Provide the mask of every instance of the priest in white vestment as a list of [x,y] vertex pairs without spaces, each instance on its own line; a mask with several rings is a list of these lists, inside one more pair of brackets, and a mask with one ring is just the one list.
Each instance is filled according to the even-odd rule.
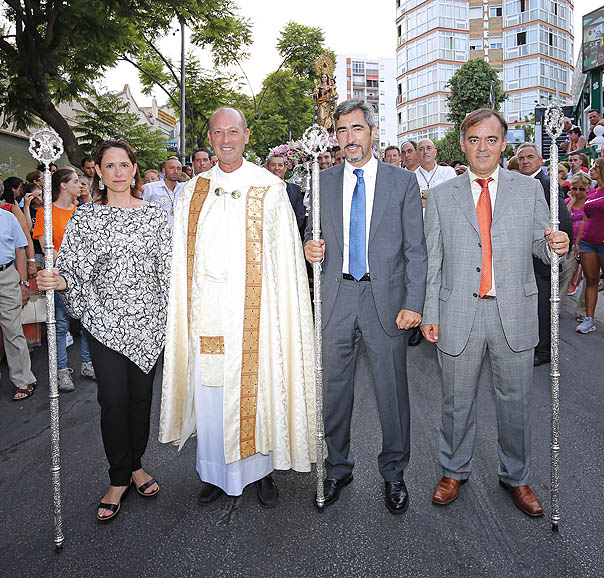
[[177,206],[174,223],[172,276],[169,301],[160,425],[160,442],[178,444],[180,449],[193,433],[197,433],[197,469],[203,485],[198,501],[205,505],[225,493],[232,496],[241,495],[246,485],[256,482],[260,503],[267,508],[276,505],[278,490],[270,474],[275,469],[309,471],[316,458],[316,431],[313,324],[306,268],[295,218],[286,191],[285,183],[268,171],[242,158],[250,134],[243,114],[235,109],[221,108],[211,116],[208,135],[219,163],[187,183]]

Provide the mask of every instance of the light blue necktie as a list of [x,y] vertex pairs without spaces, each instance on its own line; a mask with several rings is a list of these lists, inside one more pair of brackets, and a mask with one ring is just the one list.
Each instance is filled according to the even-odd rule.
[[366,209],[365,186],[362,169],[356,169],[352,172],[357,176],[357,181],[352,198],[350,216],[349,243],[349,272],[357,281],[363,277],[366,272]]

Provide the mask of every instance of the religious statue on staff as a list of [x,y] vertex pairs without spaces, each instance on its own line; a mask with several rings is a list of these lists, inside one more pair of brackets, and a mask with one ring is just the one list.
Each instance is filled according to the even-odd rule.
[[314,112],[314,122],[325,128],[331,133],[334,131],[334,121],[333,117],[334,111],[337,105],[338,96],[336,88],[335,79],[333,75],[335,68],[334,62],[327,54],[323,54],[317,60],[315,70],[319,78],[315,80],[315,88],[313,92]]

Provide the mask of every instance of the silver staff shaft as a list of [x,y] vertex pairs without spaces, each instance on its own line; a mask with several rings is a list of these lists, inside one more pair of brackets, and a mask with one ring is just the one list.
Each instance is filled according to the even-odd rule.
[[[55,315],[54,291],[46,291],[46,299],[49,387],[50,415],[51,449],[51,475],[54,511],[54,542],[56,549],[61,549],[64,542],[62,523],[62,506],[60,473],[61,465],[60,449],[59,400],[57,366],[56,322]],[[45,165],[43,193],[44,209],[44,231],[45,271],[51,271],[54,265],[54,253],[52,215],[52,176],[50,170],[50,163],[58,159],[63,152],[62,141],[52,129],[45,128],[36,132],[30,139],[30,151],[37,160]]]
[[[560,515],[559,492],[560,439],[559,431],[560,395],[559,387],[560,381],[559,328],[560,294],[559,268],[560,258],[555,252],[551,250],[551,295],[550,299],[551,319],[551,391],[552,407],[551,430],[551,521],[552,531],[557,532],[559,527]],[[562,111],[558,104],[551,104],[545,112],[545,127],[552,141],[550,151],[550,229],[556,233],[559,229],[558,176],[558,150],[556,139],[562,132]]]
[[[324,488],[323,483],[325,475],[324,456],[323,391],[322,330],[321,266],[321,262],[314,262],[313,267],[314,301],[315,341],[315,375],[317,430],[317,462],[316,466],[317,474],[317,485],[316,500],[317,506],[321,512],[324,505]],[[319,175],[320,169],[316,155],[312,163],[312,214],[313,240],[318,242],[321,238],[320,221],[320,179]]]

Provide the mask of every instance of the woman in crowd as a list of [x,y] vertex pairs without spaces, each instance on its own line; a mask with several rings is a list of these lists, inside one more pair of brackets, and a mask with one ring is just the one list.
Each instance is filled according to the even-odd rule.
[[598,286],[600,278],[600,271],[604,266],[604,158],[595,159],[591,172],[591,178],[597,182],[597,187],[591,190],[583,205],[584,214],[581,226],[578,233],[578,246],[584,277],[585,289],[586,316],[576,329],[580,333],[588,333],[596,330],[593,318],[598,296]]
[[568,169],[562,164],[560,164],[558,170],[558,183],[560,188],[563,192],[565,197],[569,197],[568,196],[571,190],[571,184],[568,180]]
[[28,244],[25,249],[27,260],[27,270],[28,278],[35,276],[37,270],[35,258],[35,251],[30,228],[27,220],[23,212],[16,202],[15,193],[18,188],[20,193],[22,181],[14,177],[10,177],[3,182],[4,187],[3,191],[0,191],[0,208],[11,212],[17,219],[26,237]]
[[[59,251],[67,225],[76,210],[76,204],[80,195],[80,185],[78,176],[74,169],[70,167],[57,170],[52,176],[52,220],[54,255],[55,260]],[[74,392],[75,386],[71,377],[72,369],[68,367],[67,338],[69,315],[59,295],[55,293],[55,307],[57,350],[58,384],[60,392]],[[95,379],[95,374],[88,347],[86,336],[82,333],[81,342],[81,375]],[[44,211],[39,211],[33,230],[33,237],[41,241],[42,251],[44,251]]]
[[80,319],[83,327],[88,333],[91,353],[97,373],[98,399],[101,409],[101,432],[109,466],[110,487],[98,506],[97,519],[102,522],[111,520],[119,513],[122,499],[131,484],[144,497],[156,496],[160,486],[142,467],[141,460],[148,441],[153,382],[157,361],[164,345],[171,251],[171,234],[166,213],[160,206],[144,202],[139,195],[141,181],[134,152],[124,141],[105,141],[95,155],[95,175],[93,185],[94,202],[81,206],[68,225],[55,270],[51,273],[39,272],[39,286],[60,291],[71,314]]
[[587,141],[583,135],[582,137],[582,130],[578,127],[572,127],[569,132],[569,141],[568,153],[572,153],[572,152],[585,149],[587,146]]
[[79,176],[80,186],[80,192],[79,205],[92,201],[90,187],[88,182],[85,177]]
[[515,172],[520,173],[518,157],[515,155],[508,160],[506,168],[511,171]]
[[[33,230],[35,223],[38,211],[43,208],[43,193],[41,188],[36,184],[26,183],[23,185],[24,197],[24,213],[30,234],[33,234]],[[33,243],[35,256],[36,265],[42,268],[44,267],[43,252],[38,239],[33,239]]]

